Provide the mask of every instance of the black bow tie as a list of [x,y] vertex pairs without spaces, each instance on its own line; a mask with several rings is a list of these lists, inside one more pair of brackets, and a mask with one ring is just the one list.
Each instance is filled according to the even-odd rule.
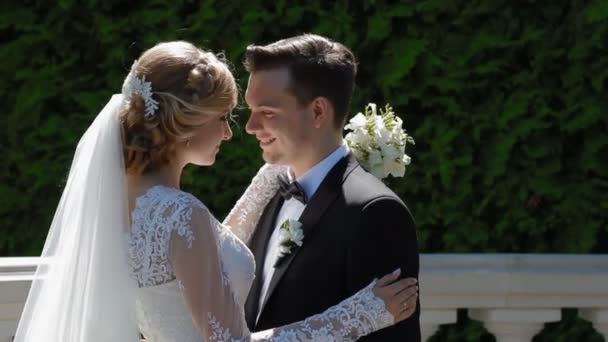
[[283,177],[279,177],[279,182],[280,186],[279,191],[280,194],[284,199],[286,201],[293,198],[299,201],[304,204],[308,203],[307,202],[307,198],[305,193],[301,185],[296,181],[290,183]]

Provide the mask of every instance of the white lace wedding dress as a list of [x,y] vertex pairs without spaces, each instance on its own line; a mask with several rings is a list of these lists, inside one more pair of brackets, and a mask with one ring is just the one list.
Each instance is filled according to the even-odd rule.
[[393,324],[394,318],[386,309],[383,301],[373,294],[371,284],[353,296],[324,312],[297,323],[257,333],[250,333],[247,328],[244,315],[244,304],[254,277],[255,268],[253,255],[246,245],[260,216],[263,209],[278,188],[277,174],[284,171],[281,167],[265,166],[260,171],[223,224],[217,221],[203,203],[190,194],[175,189],[162,186],[154,186],[136,200],[136,206],[131,215],[131,231],[128,235],[129,254],[131,275],[137,281],[136,304],[137,321],[141,332],[149,342],[232,341],[354,341],[363,336]]

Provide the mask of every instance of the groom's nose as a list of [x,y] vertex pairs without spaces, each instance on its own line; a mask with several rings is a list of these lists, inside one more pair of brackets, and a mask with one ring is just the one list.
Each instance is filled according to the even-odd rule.
[[259,117],[256,113],[252,111],[249,117],[245,127],[246,132],[252,135],[255,135],[255,132],[259,130],[261,126],[260,124]]

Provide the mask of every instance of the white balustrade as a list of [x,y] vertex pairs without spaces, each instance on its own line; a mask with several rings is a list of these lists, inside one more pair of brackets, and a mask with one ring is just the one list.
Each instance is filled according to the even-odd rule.
[[603,309],[589,308],[580,310],[580,316],[585,319],[591,322],[596,331],[603,335],[606,341],[608,341],[608,309],[604,307]]
[[[576,308],[580,310],[581,317],[592,322],[595,328],[608,342],[608,265],[608,255],[520,254],[423,254],[421,258],[420,289],[422,312],[421,325],[424,337],[430,337],[441,324],[456,322],[455,315],[457,309],[467,309],[470,318],[483,322],[486,329],[496,337],[498,342],[527,342],[543,328],[544,323],[560,321],[562,308]],[[449,312],[454,312],[451,317],[445,315]]]
[[0,258],[0,342],[11,342],[16,330],[18,321],[20,317],[29,289],[32,278],[38,262],[38,258],[31,257],[17,258],[6,258]]
[[[420,290],[422,310],[421,325],[423,341],[432,336],[441,325],[456,323],[458,309],[467,309],[469,317],[482,322],[488,331],[494,335],[498,342],[528,342],[543,328],[544,323],[560,321],[562,308],[577,308],[581,317],[591,322],[596,330],[608,341],[608,255],[521,254],[421,254]],[[14,334],[38,258],[0,258],[0,342],[9,342]]]

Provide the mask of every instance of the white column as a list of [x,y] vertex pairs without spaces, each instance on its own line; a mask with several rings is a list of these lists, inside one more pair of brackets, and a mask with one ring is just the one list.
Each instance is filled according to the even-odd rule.
[[498,342],[530,342],[534,336],[543,329],[544,323],[558,321],[562,318],[560,309],[472,309],[468,311],[469,317],[475,320],[482,321],[486,329],[493,334]]
[[606,341],[608,341],[608,308],[603,309],[583,309],[579,310],[579,315],[583,318],[591,322],[592,322],[594,329],[603,336]]
[[17,326],[17,322],[15,321],[0,321],[0,342],[12,342],[14,336],[16,332]]
[[0,342],[11,342],[16,332],[18,321],[20,317],[23,310],[24,303],[19,302],[17,303],[0,303]]
[[420,319],[421,323],[421,335],[422,341],[426,341],[435,334],[441,324],[449,324],[457,322],[457,310],[453,309],[421,309],[421,315]]

